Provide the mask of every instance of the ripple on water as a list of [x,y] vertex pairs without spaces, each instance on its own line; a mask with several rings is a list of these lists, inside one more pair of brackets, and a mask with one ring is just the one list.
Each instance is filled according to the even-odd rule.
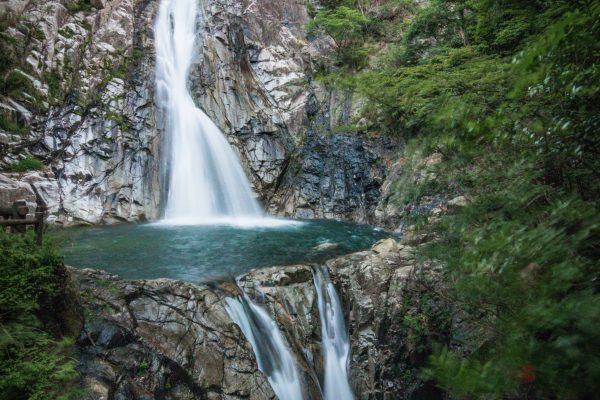
[[381,239],[389,237],[389,233],[375,229],[371,226],[324,220],[294,221],[272,218],[259,224],[253,219],[234,224],[222,219],[218,224],[176,224],[171,221],[137,225],[131,224],[111,226],[65,229],[52,234],[62,250],[67,264],[84,268],[99,268],[129,279],[145,279],[168,278],[194,282],[212,280],[241,274],[255,268],[323,261],[335,256],[365,249]]

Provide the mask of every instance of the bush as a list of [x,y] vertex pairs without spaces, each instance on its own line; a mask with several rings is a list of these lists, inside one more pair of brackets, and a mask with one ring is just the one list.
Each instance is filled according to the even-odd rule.
[[335,42],[337,51],[338,63],[353,68],[359,68],[365,64],[367,55],[362,46],[364,42],[364,29],[369,21],[360,11],[345,6],[341,6],[333,10],[324,9],[318,12],[314,18],[307,24],[307,31],[310,33],[317,33],[321,32],[330,36]]
[[[435,349],[424,375],[458,398],[592,399],[600,389],[600,330],[600,285],[600,178],[600,71],[597,60],[600,29],[600,1],[567,2],[495,1],[430,1],[406,27],[404,41],[394,44],[394,54],[387,54],[375,70],[357,75],[353,81],[358,91],[369,100],[365,113],[380,130],[408,138],[405,174],[391,198],[403,206],[433,192],[465,195],[468,205],[436,221],[421,216],[420,227],[428,237],[437,239],[422,249],[421,256],[446,264],[446,278],[459,325],[457,337],[466,341]],[[436,166],[435,182],[413,178],[411,156],[423,158],[435,152],[443,155],[443,161]],[[462,22],[456,10],[464,10]]]
[[89,1],[85,0],[74,0],[66,3],[65,5],[67,9],[71,14],[75,14],[81,12],[87,13],[92,12],[93,8]]
[[29,156],[19,160],[11,165],[11,172],[23,172],[39,170],[43,169],[44,166],[42,162]]
[[75,370],[75,364],[70,357],[73,343],[72,339],[55,337],[41,321],[49,316],[55,316],[58,311],[55,306],[60,300],[64,290],[66,275],[62,259],[51,246],[38,247],[31,232],[25,235],[10,235],[0,231],[0,327],[0,390],[3,399],[71,399],[78,398],[79,392],[76,387],[77,374]]
[[0,115],[0,129],[2,129],[8,132],[23,135],[28,133],[28,128],[17,122],[13,120]]

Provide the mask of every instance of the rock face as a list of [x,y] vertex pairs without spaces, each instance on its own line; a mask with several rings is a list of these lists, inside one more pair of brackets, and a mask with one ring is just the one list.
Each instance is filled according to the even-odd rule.
[[11,207],[14,202],[23,200],[26,202],[28,209],[28,214],[32,214],[35,212],[37,205],[37,197],[31,186],[26,183],[14,180],[7,176],[0,174],[0,207]]
[[95,223],[119,220],[141,220],[158,216],[159,195],[159,154],[161,135],[157,127],[153,102],[153,55],[152,20],[156,3],[132,0],[87,3],[74,1],[46,1],[8,2],[4,16],[8,21],[8,26],[3,34],[2,49],[12,55],[3,71],[10,87],[3,100],[4,120],[13,120],[13,124],[21,125],[22,136],[8,135],[7,145],[2,153],[0,165],[7,166],[28,152],[41,159],[50,167],[29,181],[55,199],[50,210],[54,220],[61,223]]
[[273,399],[274,395],[265,377],[258,371],[252,350],[245,342],[238,328],[229,318],[224,308],[225,291],[166,280],[139,282],[127,282],[105,273],[91,270],[71,270],[73,279],[81,294],[86,320],[84,328],[78,340],[79,356],[85,385],[91,393],[89,398],[98,399]]
[[[8,83],[0,97],[0,171],[30,153],[50,166],[32,180],[57,201],[50,211],[55,221],[63,224],[133,221],[159,217],[165,185],[161,184],[167,166],[161,155],[163,118],[154,98],[154,62],[153,21],[159,1],[133,0],[100,0],[89,3],[77,0],[27,1],[3,1],[0,11],[8,22],[0,41],[2,53],[10,56],[1,71]],[[340,218],[372,222],[394,142],[346,132],[344,127],[355,122],[360,103],[351,92],[333,90],[313,79],[315,65],[330,56],[332,43],[325,37],[307,39],[305,29],[308,16],[305,2],[290,0],[209,0],[200,2],[197,62],[191,70],[190,89],[197,104],[213,118],[234,145],[260,199],[269,212],[286,216]]]
[[[79,357],[86,384],[95,399],[142,399],[159,398],[182,399],[273,399],[274,395],[265,376],[258,369],[252,348],[224,309],[225,297],[238,295],[240,288],[231,283],[200,286],[167,280],[145,281],[124,281],[100,271],[71,269],[71,274],[81,293],[86,323],[78,341]],[[442,393],[418,378],[414,372],[423,365],[427,340],[446,341],[450,327],[441,323],[443,311],[437,299],[420,295],[424,290],[419,281],[437,282],[438,271],[432,267],[417,267],[411,247],[402,246],[390,239],[380,243],[371,250],[338,258],[325,263],[343,302],[351,338],[352,354],[350,368],[352,385],[357,399],[439,399]],[[320,388],[323,383],[323,361],[317,299],[311,266],[300,265],[257,270],[237,279],[238,285],[254,301],[262,305],[279,325],[298,363],[307,399],[321,399]],[[427,326],[435,326],[436,338],[427,337]],[[419,313],[424,306],[434,310],[427,314]]]
[[362,135],[344,133],[344,126],[352,124],[360,105],[351,92],[338,92],[313,79],[317,62],[331,55],[331,40],[323,37],[308,39],[304,27],[309,19],[305,3],[292,0],[260,0],[233,2],[211,0],[203,2],[201,58],[192,72],[192,90],[199,106],[205,110],[228,136],[238,150],[251,180],[265,207],[273,214],[306,218],[343,218],[372,222],[385,174],[386,158],[396,144],[382,139],[370,139]]
[[356,389],[357,399],[420,399],[443,399],[443,393],[429,382],[422,381],[419,377],[420,370],[425,364],[433,342],[448,343],[451,337],[450,314],[448,307],[439,295],[443,290],[440,271],[436,266],[416,264],[413,247],[395,244],[390,238],[387,243],[382,243],[369,252],[358,253],[332,260],[327,263],[333,281],[345,306],[351,341],[351,379]]

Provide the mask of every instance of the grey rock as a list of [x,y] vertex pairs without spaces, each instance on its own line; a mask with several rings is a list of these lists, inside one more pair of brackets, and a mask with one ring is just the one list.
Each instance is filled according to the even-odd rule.
[[[92,11],[69,11],[64,0],[30,0],[24,8],[19,1],[10,1],[5,7],[22,10],[19,24],[36,25],[38,33],[26,47],[19,47],[26,39],[17,27],[7,29],[18,62],[14,70],[30,81],[31,85],[15,98],[2,102],[11,118],[23,120],[32,131],[6,154],[0,153],[0,166],[9,165],[21,148],[25,148],[49,164],[54,174],[50,178],[58,203],[52,221],[68,225],[135,221],[158,218],[166,196],[165,174],[168,162],[162,153],[164,117],[154,98],[154,53],[153,22],[158,3],[141,0],[106,1],[94,0]],[[339,127],[357,121],[361,100],[348,91],[332,91],[313,79],[315,65],[329,59],[333,49],[331,39],[323,36],[307,38],[305,30],[308,15],[305,3],[291,0],[239,2],[224,0],[201,1],[197,47],[199,58],[191,69],[190,86],[194,100],[219,126],[237,151],[257,194],[268,211],[274,214],[307,218],[342,218],[372,222],[386,172],[388,153],[395,144],[363,135],[339,133]]]
[[[269,313],[279,325],[296,359],[307,399],[321,399],[320,388],[323,383],[323,366],[317,298],[313,282],[312,265],[261,268],[237,278],[237,285],[230,282],[201,286],[164,279],[149,281],[125,281],[102,271],[70,269],[72,279],[79,289],[87,320],[78,341],[80,368],[87,386],[100,397],[109,392],[109,398],[152,398],[159,393],[165,398],[180,399],[204,398],[217,399],[273,399],[274,395],[265,376],[258,369],[252,349],[237,326],[232,322],[224,308],[224,298],[238,295],[240,289]],[[414,249],[391,240],[377,244],[374,249],[330,260],[326,264],[342,301],[351,339],[352,355],[350,367],[351,381],[357,399],[416,399],[425,392],[432,399],[441,398],[439,390],[418,378],[416,371],[425,364],[426,353],[414,343],[414,335],[404,323],[404,315],[418,315],[425,288],[419,283],[424,278],[440,290],[440,269],[432,265],[418,265],[413,255]],[[426,322],[438,341],[450,340],[450,325],[435,319]],[[437,300],[426,305],[441,315],[445,313],[444,304]]]
[[15,174],[11,174],[11,176],[0,174],[0,207],[11,207],[15,201],[20,201],[22,200],[26,202],[28,209],[28,214],[32,214],[36,211],[37,205],[37,196],[31,186],[24,182],[19,181],[17,176]]

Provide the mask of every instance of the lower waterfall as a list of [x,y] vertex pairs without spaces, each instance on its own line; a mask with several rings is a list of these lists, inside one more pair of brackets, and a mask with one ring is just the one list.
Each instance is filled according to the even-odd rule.
[[270,318],[266,311],[245,296],[236,299],[226,298],[226,309],[231,318],[240,328],[246,338],[251,344],[255,354],[259,369],[266,375],[273,390],[280,400],[302,400],[302,389],[298,370],[292,354],[275,321]]
[[[276,323],[263,308],[255,304],[246,294],[237,298],[226,298],[226,310],[233,321],[237,324],[252,347],[256,357],[259,369],[266,375],[273,390],[280,400],[303,400],[302,384],[294,357]],[[323,400],[350,400],[354,398],[348,375],[350,345],[340,301],[336,290],[330,280],[327,268],[325,266],[313,268],[313,279],[317,296],[321,328],[321,337],[324,372],[324,383],[322,389]]]
[[156,99],[165,116],[168,169],[168,191],[165,218],[170,221],[189,224],[221,222],[221,220],[260,219],[263,214],[237,156],[223,134],[204,112],[197,107],[187,87],[190,68],[196,58],[198,19],[197,0],[162,0],[155,25],[156,75]]
[[319,267],[312,270],[318,298],[318,306],[321,326],[322,350],[324,358],[324,379],[323,394],[325,400],[348,400],[354,398],[348,377],[348,372],[350,349],[350,345],[340,301],[336,290],[329,278],[327,267]]

